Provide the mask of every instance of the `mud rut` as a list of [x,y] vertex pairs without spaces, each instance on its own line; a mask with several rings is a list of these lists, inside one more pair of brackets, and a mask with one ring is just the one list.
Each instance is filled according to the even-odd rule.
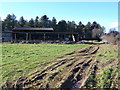
[[79,88],[86,87],[86,84],[84,83],[88,82],[88,79],[90,75],[95,75],[96,73],[97,66],[97,62],[95,58],[95,55],[98,50],[99,50],[99,46],[92,46],[90,47],[82,50],[78,50],[68,54],[62,57],[55,61],[48,63],[44,65],[44,68],[41,68],[41,70],[35,72],[28,77],[21,77],[12,84],[12,88],[45,88]]

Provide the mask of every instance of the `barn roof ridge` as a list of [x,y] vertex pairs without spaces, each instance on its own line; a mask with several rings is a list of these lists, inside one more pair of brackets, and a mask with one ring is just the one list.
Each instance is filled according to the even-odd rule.
[[52,30],[53,31],[55,29],[51,28],[14,28],[11,30]]

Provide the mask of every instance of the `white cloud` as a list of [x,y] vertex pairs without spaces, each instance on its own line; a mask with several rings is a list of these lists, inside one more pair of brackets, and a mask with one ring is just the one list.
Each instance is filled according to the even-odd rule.
[[112,24],[111,22],[110,28],[117,28],[118,26],[118,22],[113,22]]
[[120,31],[120,22],[113,22],[112,24],[111,22],[110,28],[114,28],[118,31]]

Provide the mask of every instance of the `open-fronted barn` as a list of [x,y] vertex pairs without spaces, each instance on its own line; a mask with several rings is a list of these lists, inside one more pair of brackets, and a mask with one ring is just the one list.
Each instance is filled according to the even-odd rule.
[[74,32],[55,32],[53,28],[15,28],[12,30],[13,40],[14,41],[19,41],[24,40],[31,41],[35,40],[33,41],[37,40],[38,42],[38,40],[43,41],[51,41],[55,40],[64,41],[78,41],[78,38],[79,34]]
[[53,28],[15,28],[11,31],[13,31],[13,40],[45,40],[47,36],[46,33],[47,31],[49,33],[54,31]]
[[51,28],[15,28],[10,31],[6,31],[2,32],[2,38],[3,42],[6,41],[19,42],[23,41],[34,42],[38,41],[36,42],[40,43],[38,42],[49,41],[47,42],[51,41],[49,42],[54,41],[60,41],[58,42],[65,41],[72,41],[76,42],[82,40],[96,40],[100,41],[102,39],[97,38],[93,38],[79,37],[81,36],[79,32],[64,32],[66,31],[62,32],[57,32],[53,30],[55,29]]

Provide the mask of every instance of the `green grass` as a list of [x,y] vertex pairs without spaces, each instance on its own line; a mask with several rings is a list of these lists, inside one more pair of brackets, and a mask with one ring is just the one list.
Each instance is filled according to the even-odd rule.
[[[117,83],[117,80],[113,80],[113,79],[117,74],[119,70],[117,70],[119,69],[115,67],[117,66],[108,66],[102,69],[102,73],[97,75],[97,79],[99,79],[95,81],[98,81],[97,84],[98,87],[103,88],[114,88],[117,86],[112,85],[113,81],[115,83]],[[107,64],[109,60],[110,61],[116,61],[114,60],[118,61],[119,60],[118,57],[118,47],[111,45],[107,45],[103,44],[105,45],[101,45],[101,49],[99,51],[96,56],[96,59],[102,61],[102,62]],[[118,67],[120,66],[119,64]]]
[[2,46],[2,68],[1,73],[3,80],[2,79],[2,84],[5,84],[7,80],[12,79],[16,77],[23,76],[21,75],[26,75],[40,65],[45,63],[48,62],[55,60],[60,57],[66,54],[78,49],[85,48],[90,45],[81,44],[79,45],[61,45],[45,44],[34,44],[36,45],[32,44],[2,44],[0,47]]
[[[90,88],[96,87],[103,88],[115,88],[119,86],[117,86],[118,84],[117,78],[116,80],[115,78],[118,74],[119,69],[117,68],[120,67],[120,65],[116,66],[117,63],[113,62],[115,63],[112,63],[112,61],[118,61],[118,47],[114,45],[103,44],[105,45],[100,45],[100,49],[98,51],[96,55],[96,60],[100,62],[101,63],[97,63],[97,65],[99,68],[100,72],[99,70],[100,73],[96,74],[94,74],[94,71],[91,75],[88,80],[88,82],[86,82],[86,86]],[[102,65],[105,64],[105,67],[99,67],[100,66]],[[109,66],[110,64],[114,64],[112,65],[114,66]]]
[[99,50],[99,53],[98,51],[96,59],[99,60],[118,60],[118,47],[112,46],[113,45],[109,45],[103,44],[105,45],[101,45],[101,50]]
[[[108,67],[104,69],[104,68],[102,74],[99,75],[99,78],[100,79],[98,85],[100,88],[113,88],[114,86],[112,86],[112,82],[115,82],[116,83],[117,81],[114,81],[112,80],[114,76],[114,78],[118,71],[118,69],[112,67]],[[112,86],[112,87],[111,86]]]

